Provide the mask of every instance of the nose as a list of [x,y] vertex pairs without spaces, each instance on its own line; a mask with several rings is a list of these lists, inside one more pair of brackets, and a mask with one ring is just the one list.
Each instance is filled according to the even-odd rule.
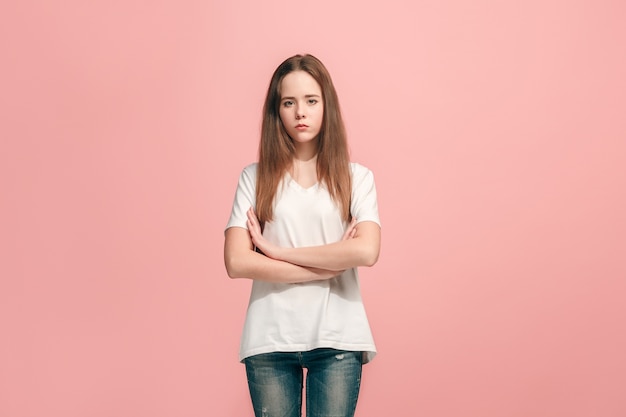
[[304,106],[298,106],[296,110],[296,119],[298,120],[302,119],[306,117],[305,114],[303,107]]

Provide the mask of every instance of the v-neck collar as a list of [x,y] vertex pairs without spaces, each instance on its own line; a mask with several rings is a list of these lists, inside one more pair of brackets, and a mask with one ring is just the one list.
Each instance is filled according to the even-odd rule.
[[309,191],[317,189],[319,185],[319,181],[316,182],[312,185],[308,187],[304,187],[293,178],[289,172],[286,172],[286,176],[288,183],[303,191]]

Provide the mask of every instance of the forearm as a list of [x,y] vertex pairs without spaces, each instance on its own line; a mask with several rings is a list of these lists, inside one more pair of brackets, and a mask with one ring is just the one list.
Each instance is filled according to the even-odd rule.
[[341,272],[322,271],[321,268],[311,268],[297,265],[284,261],[269,258],[261,254],[251,251],[250,254],[244,256],[244,259],[231,258],[225,260],[226,268],[230,278],[247,278],[269,282],[284,283],[297,283],[327,279],[340,274]]
[[230,278],[247,278],[269,282],[286,283],[296,283],[328,279],[341,274],[341,270],[330,270],[296,265],[282,260],[272,259],[254,251],[247,232],[243,229],[233,228],[227,231],[224,252],[224,260],[227,272]]
[[324,245],[308,247],[290,248],[280,248],[276,255],[277,259],[301,266],[327,269],[334,270],[342,270],[362,266],[372,266],[377,262],[379,251],[378,246],[367,241],[356,238]]
[[365,221],[349,227],[347,234],[340,241],[323,245],[307,247],[289,248],[271,247],[270,257],[302,266],[338,270],[343,270],[363,266],[372,266],[377,262],[380,249],[380,228],[378,224],[370,221]]

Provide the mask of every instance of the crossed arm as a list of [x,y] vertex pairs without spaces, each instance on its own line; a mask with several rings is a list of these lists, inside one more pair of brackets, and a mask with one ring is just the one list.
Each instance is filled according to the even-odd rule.
[[[251,208],[248,212],[247,230],[240,227],[232,227],[226,230],[225,238],[224,257],[228,275],[232,278],[248,278],[274,282],[293,283],[329,279],[350,268],[361,266],[373,266],[378,258],[380,247],[380,227],[375,223],[370,221],[358,222],[353,220],[340,241],[318,246],[295,248],[282,248],[267,241],[262,235],[259,223],[254,212]],[[264,253],[255,252],[255,247]]]

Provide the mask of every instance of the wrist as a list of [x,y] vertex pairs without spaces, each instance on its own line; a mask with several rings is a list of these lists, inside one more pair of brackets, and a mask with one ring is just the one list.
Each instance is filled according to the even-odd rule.
[[272,251],[272,256],[270,256],[274,259],[282,261],[286,261],[285,256],[285,248],[281,248],[280,246],[275,246]]

